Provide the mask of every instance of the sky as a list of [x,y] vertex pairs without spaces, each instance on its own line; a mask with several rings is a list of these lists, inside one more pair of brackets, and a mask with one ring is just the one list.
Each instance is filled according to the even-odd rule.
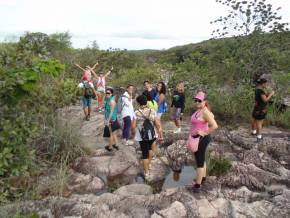
[[[133,50],[146,49],[167,49],[179,45],[199,42],[211,38],[211,33],[216,27],[209,22],[223,15],[227,15],[227,9],[213,0],[101,0],[0,0],[0,41],[14,40],[25,32],[41,32],[49,34],[57,32],[64,32],[68,31],[72,36],[73,47],[78,48],[88,47],[95,39],[101,49],[116,48]],[[267,2],[273,4],[274,8],[282,6],[281,14],[285,22],[290,22],[290,0],[267,0]]]

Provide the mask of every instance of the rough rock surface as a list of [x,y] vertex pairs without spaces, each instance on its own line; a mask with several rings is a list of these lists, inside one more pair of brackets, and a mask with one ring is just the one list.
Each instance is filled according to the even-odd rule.
[[[73,172],[69,178],[67,186],[71,193],[77,193],[66,197],[48,197],[42,200],[21,202],[0,207],[0,217],[14,213],[20,209],[23,213],[36,212],[42,217],[141,217],[151,218],[168,217],[276,217],[286,218],[290,217],[290,151],[289,132],[272,127],[265,127],[264,132],[264,139],[261,143],[257,143],[255,137],[251,136],[248,129],[242,126],[232,130],[222,128],[213,135],[213,141],[209,147],[209,157],[226,157],[232,161],[232,167],[226,175],[217,177],[209,176],[200,193],[193,193],[190,188],[181,186],[164,190],[157,194],[151,187],[151,182],[145,185],[142,176],[142,163],[140,159],[140,153],[138,144],[131,146],[120,145],[120,151],[108,152],[103,149],[104,141],[101,136],[102,116],[98,114],[93,116],[90,122],[82,121],[82,128],[90,128],[90,133],[84,136],[84,141],[93,151],[91,155],[78,158],[73,165]],[[165,123],[164,126],[166,139],[164,144],[160,145],[157,157],[152,161],[150,179],[152,183],[165,180],[171,170],[179,170],[185,165],[190,165],[195,163],[193,156],[185,147],[189,126],[182,124],[183,134],[172,134],[173,128],[172,123]],[[80,108],[75,107],[66,109],[65,118],[81,116]],[[96,193],[100,190],[106,192],[100,195]]]

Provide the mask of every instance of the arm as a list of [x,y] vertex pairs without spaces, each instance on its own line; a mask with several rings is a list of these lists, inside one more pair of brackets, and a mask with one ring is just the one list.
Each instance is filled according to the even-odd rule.
[[86,70],[84,69],[80,66],[80,65],[75,63],[74,65],[78,67],[80,69],[84,71]]
[[90,68],[90,70],[95,78],[96,79],[98,79],[98,76],[95,72],[93,68]]
[[266,103],[266,101],[267,103],[274,94],[274,91],[273,91],[267,96],[264,94],[261,95],[262,100]]
[[181,109],[181,113],[184,113],[185,105],[185,96],[182,92],[181,99],[182,106]]
[[209,126],[208,132],[206,132],[198,130],[197,133],[198,134],[202,136],[204,136],[210,134],[215,131],[218,127],[218,126],[214,118],[214,116],[210,111],[206,109],[206,111],[205,109],[202,116],[205,121],[208,122]]
[[111,68],[104,76],[105,78],[110,74],[113,69],[113,67],[111,67]]
[[96,62],[94,66],[93,64],[93,67],[90,69],[94,70],[98,64],[98,62]]
[[165,100],[165,96],[166,95],[162,94],[160,95],[159,96],[157,104],[158,102],[158,106]]
[[161,141],[163,141],[163,132],[161,124],[160,119],[155,118],[154,123],[157,129],[160,142]]

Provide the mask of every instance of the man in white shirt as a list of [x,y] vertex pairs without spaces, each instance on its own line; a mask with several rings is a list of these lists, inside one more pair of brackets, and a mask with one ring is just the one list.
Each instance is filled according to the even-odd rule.
[[122,104],[121,113],[121,117],[123,120],[123,129],[122,136],[124,140],[126,145],[130,145],[134,143],[133,142],[129,140],[131,128],[132,126],[132,121],[133,123],[136,117],[135,118],[135,114],[133,105],[133,101],[132,94],[133,96],[134,86],[130,84],[127,87],[127,91],[123,94],[121,98]]

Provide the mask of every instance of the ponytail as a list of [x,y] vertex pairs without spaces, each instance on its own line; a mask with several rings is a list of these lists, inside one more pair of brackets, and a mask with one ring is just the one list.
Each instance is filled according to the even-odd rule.
[[206,106],[208,110],[211,111],[211,109],[212,109],[207,100],[205,102],[205,108]]

